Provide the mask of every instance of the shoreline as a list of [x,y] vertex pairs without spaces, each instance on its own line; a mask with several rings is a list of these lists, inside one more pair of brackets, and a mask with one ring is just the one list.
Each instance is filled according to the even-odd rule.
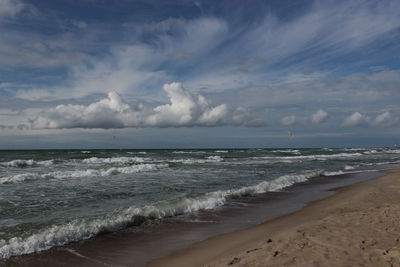
[[[153,261],[183,250],[195,244],[219,235],[253,227],[274,219],[300,210],[310,202],[328,197],[334,193],[332,189],[375,178],[381,176],[380,172],[367,170],[363,172],[327,177],[320,177],[290,186],[279,192],[271,192],[252,197],[234,200],[229,204],[217,210],[205,211],[186,217],[179,217],[167,219],[159,223],[135,227],[58,247],[41,252],[14,257],[4,261],[0,261],[0,266],[87,266],[143,266]],[[155,245],[158,249],[154,250]]]
[[310,202],[302,209],[249,228],[219,235],[186,247],[167,256],[150,262],[148,266],[280,266],[318,266],[322,264],[326,266],[340,266],[347,265],[352,266],[363,264],[370,266],[400,266],[400,260],[400,206],[400,195],[398,191],[400,187],[400,169],[381,170],[385,174],[377,178],[334,189],[335,194]]

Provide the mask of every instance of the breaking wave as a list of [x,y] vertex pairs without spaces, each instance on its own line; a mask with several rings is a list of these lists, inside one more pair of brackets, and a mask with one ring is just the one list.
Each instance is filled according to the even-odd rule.
[[351,172],[346,172],[339,170],[341,171],[326,171],[321,174],[324,176],[334,176],[346,174]]
[[106,158],[90,157],[92,158],[83,159],[82,162],[88,164],[122,164],[137,163],[141,163],[152,160],[150,158],[134,157],[116,157]]
[[270,152],[279,153],[287,153],[299,155],[302,153],[298,150],[287,149],[283,150],[274,150]]
[[172,151],[173,154],[203,154],[208,152],[202,151]]
[[142,207],[130,207],[122,210],[116,211],[102,218],[93,220],[85,219],[77,220],[61,225],[54,225],[40,232],[25,238],[20,237],[16,237],[6,241],[0,239],[0,258],[6,258],[46,250],[52,247],[90,238],[104,232],[116,231],[134,225],[138,225],[145,220],[154,219],[159,219],[193,212],[201,210],[213,209],[225,204],[227,200],[231,198],[264,193],[270,191],[277,191],[297,183],[306,181],[311,178],[319,176],[323,173],[319,170],[316,171],[308,171],[298,174],[284,175],[270,181],[265,181],[253,186],[249,186],[230,190],[212,192],[195,197],[185,197],[171,201],[164,201]]
[[348,158],[358,157],[364,155],[361,153],[340,153],[336,154],[332,154],[312,155],[292,156],[280,156],[282,157],[267,156],[253,157],[253,159],[258,159],[279,160],[319,160],[324,161],[329,159]]
[[154,171],[159,169],[168,167],[168,164],[140,164],[124,167],[114,167],[106,169],[92,169],[69,171],[58,171],[46,173],[29,173],[19,174],[11,176],[1,177],[0,180],[0,184],[14,183],[44,178],[47,179],[56,178],[54,179],[77,178],[89,177],[104,176],[109,176],[121,174],[128,174],[140,172],[150,171]]
[[168,162],[177,163],[189,164],[204,163],[220,162],[223,161],[223,158],[219,156],[210,156],[204,159],[195,159],[191,158],[187,159],[174,159],[168,160]]
[[36,160],[31,159],[27,160],[16,159],[18,160],[13,160],[8,162],[4,162],[0,163],[0,165],[10,167],[15,167],[17,168],[35,166],[49,166],[54,164],[54,160],[34,161]]

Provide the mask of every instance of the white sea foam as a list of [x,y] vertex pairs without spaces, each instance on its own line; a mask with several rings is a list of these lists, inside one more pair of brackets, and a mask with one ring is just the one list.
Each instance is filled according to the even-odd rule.
[[362,153],[367,154],[375,154],[380,152],[374,149],[371,149],[373,150],[369,150]]
[[34,161],[36,160],[31,159],[27,160],[16,159],[18,160],[7,161],[9,162],[4,162],[0,163],[0,165],[1,165],[9,167],[22,167],[39,166],[49,166],[54,164],[54,160]]
[[0,258],[6,258],[46,250],[52,247],[66,244],[72,242],[90,238],[104,231],[115,231],[133,224],[135,224],[135,220],[146,218],[150,219],[167,217],[194,212],[200,210],[209,209],[213,209],[224,204],[229,198],[262,193],[269,191],[277,191],[296,183],[303,182],[313,177],[319,176],[322,171],[309,171],[299,174],[285,175],[269,181],[265,181],[253,186],[249,186],[237,189],[211,192],[198,197],[190,197],[178,199],[174,201],[165,201],[142,207],[132,207],[110,214],[104,218],[93,220],[76,220],[63,225],[55,225],[26,238],[13,238],[9,240],[0,240]]
[[359,165],[363,166],[367,166],[382,165],[398,164],[400,164],[400,161],[398,160],[394,160],[396,161],[388,161],[382,162],[366,163],[362,163]]
[[173,154],[203,154],[208,152],[202,151],[172,151]]
[[139,164],[125,167],[114,167],[106,169],[91,169],[68,171],[58,171],[46,173],[26,173],[3,177],[0,178],[0,184],[15,183],[31,180],[42,179],[40,178],[50,179],[55,178],[55,179],[78,178],[88,177],[105,176],[109,176],[121,174],[128,174],[149,171],[154,171],[159,169],[168,167],[168,164]]
[[365,154],[400,154],[400,149],[387,148],[385,149],[369,149],[368,151],[362,152]]
[[219,156],[210,156],[206,158],[209,160],[219,162],[223,160],[223,158]]
[[225,150],[217,150],[214,152],[219,153],[229,153],[229,151]]
[[[354,174],[359,173],[372,172],[376,171],[375,169],[363,170],[355,170],[355,167],[351,166],[346,166],[345,165],[344,170],[334,171],[324,171],[322,174],[322,176],[334,176],[346,174]],[[373,165],[381,165],[379,164],[370,164]]]
[[1,177],[0,180],[0,184],[4,184],[15,183],[26,181],[33,180],[40,178],[41,176],[37,174],[31,173],[22,173],[24,174],[20,174],[9,176]]
[[333,176],[340,175],[348,173],[351,173],[349,172],[344,172],[340,170],[341,171],[326,171],[321,174],[324,176]]
[[388,153],[399,154],[400,153],[400,149],[391,149],[383,151],[384,153]]
[[48,173],[43,175],[43,177],[48,178],[58,178],[62,179],[67,178],[79,178],[83,177],[104,176],[109,176],[121,174],[128,174],[146,171],[152,171],[168,167],[168,164],[140,164],[124,167],[114,167],[107,169],[92,169],[72,171],[63,171],[65,172],[60,171]]
[[278,160],[319,160],[324,161],[329,159],[346,158],[351,158],[358,157],[364,155],[361,153],[338,153],[336,154],[331,154],[313,155],[293,156],[282,156],[278,157],[268,156],[253,157],[253,159],[259,159]]
[[82,163],[91,164],[122,164],[137,163],[141,163],[152,160],[150,158],[134,157],[118,157],[104,158],[92,157],[90,158],[84,159],[83,158]]
[[287,153],[294,154],[298,155],[302,153],[298,150],[286,149],[284,150],[274,150],[270,152],[279,153]]
[[357,167],[360,167],[358,166],[353,166],[347,165],[343,168],[346,170],[353,170]]
[[223,158],[219,156],[209,156],[209,157],[202,159],[196,159],[192,158],[186,159],[173,159],[167,161],[169,162],[177,163],[190,164],[197,164],[208,163],[219,162],[223,161]]

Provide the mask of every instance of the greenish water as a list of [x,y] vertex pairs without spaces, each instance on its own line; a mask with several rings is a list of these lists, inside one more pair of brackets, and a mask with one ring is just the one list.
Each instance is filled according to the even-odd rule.
[[223,205],[230,199],[272,191],[278,191],[288,186],[319,176],[332,176],[344,173],[373,169],[378,165],[400,163],[400,150],[396,148],[354,149],[271,149],[201,150],[63,150],[17,151],[0,151],[0,259],[30,253],[92,237],[106,231],[116,231],[148,220],[188,214],[204,209],[214,209]]

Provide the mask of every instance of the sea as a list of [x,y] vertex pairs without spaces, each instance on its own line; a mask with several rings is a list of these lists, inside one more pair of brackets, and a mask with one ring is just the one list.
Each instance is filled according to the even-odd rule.
[[302,183],[314,178],[332,179],[338,175],[376,170],[381,166],[397,166],[400,162],[400,148],[332,148],[310,149],[194,149],[176,150],[36,150],[0,151],[0,259],[42,251],[74,242],[92,238],[102,234],[119,231],[131,227],[140,227],[144,222],[159,221],[176,216],[193,218],[198,211],[211,211],[222,208],[233,199],[247,198],[268,192],[278,192],[298,183]]

